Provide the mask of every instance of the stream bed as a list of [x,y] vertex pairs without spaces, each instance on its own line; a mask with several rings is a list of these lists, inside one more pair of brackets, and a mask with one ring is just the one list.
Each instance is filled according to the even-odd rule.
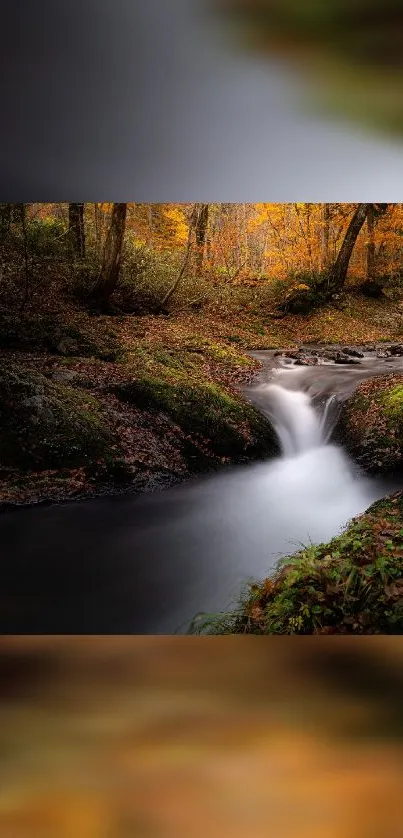
[[267,462],[234,468],[150,495],[105,498],[9,512],[0,517],[2,580],[0,592],[0,633],[123,633],[156,634],[185,633],[196,613],[222,611],[232,606],[249,580],[263,578],[282,555],[290,554],[306,543],[328,541],[354,516],[364,511],[373,502],[399,486],[388,481],[367,477],[330,438],[339,405],[365,377],[403,369],[403,357],[378,357],[375,351],[365,352],[356,364],[337,365],[334,361],[318,358],[312,366],[271,351],[253,353],[263,364],[258,382],[244,391],[245,396],[273,421],[282,445],[282,455]]

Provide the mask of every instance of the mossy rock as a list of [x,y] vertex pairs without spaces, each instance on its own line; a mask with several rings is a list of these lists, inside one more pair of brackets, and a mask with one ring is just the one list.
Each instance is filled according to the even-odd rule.
[[107,454],[113,440],[104,423],[100,405],[95,399],[66,385],[51,381],[41,374],[10,364],[6,369],[0,368],[0,465],[30,469],[42,469],[88,465]]
[[195,384],[172,384],[162,379],[152,378],[144,378],[116,386],[114,390],[118,397],[142,409],[161,412],[167,415],[189,436],[206,442],[214,455],[230,459],[235,462],[276,454],[279,450],[278,440],[270,423],[251,406],[213,383]]
[[371,379],[362,383],[344,405],[334,432],[335,440],[341,442],[356,461],[371,474],[388,474],[401,470],[403,463],[403,374],[392,374]]
[[194,621],[192,633],[233,634],[239,633],[264,634],[403,634],[403,493],[399,492],[374,504],[362,515],[352,520],[343,533],[326,544],[312,545],[280,561],[272,574],[261,583],[250,585],[238,606],[233,612],[201,617]]

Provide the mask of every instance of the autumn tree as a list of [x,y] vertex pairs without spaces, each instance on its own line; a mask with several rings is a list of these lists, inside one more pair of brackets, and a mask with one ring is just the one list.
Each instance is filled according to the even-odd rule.
[[355,243],[369,212],[372,205],[368,203],[360,203],[355,210],[349,224],[346,232],[336,260],[330,270],[330,277],[329,286],[333,290],[339,290],[343,287],[347,274],[349,264]]
[[200,204],[197,209],[196,213],[194,214],[195,234],[196,243],[195,266],[198,271],[202,271],[207,234],[209,214],[209,204]]
[[376,279],[376,265],[377,261],[376,240],[375,232],[377,220],[386,213],[388,206],[387,204],[371,204],[367,216],[367,229],[368,235],[366,261],[366,283],[374,283]]
[[330,225],[331,212],[330,203],[324,203],[322,207],[322,231],[321,242],[321,270],[324,271],[328,268],[329,260]]
[[93,289],[92,294],[95,301],[103,307],[108,305],[111,297],[117,285],[120,271],[124,238],[127,212],[127,203],[114,203],[112,209],[111,220],[105,243],[102,265],[97,281]]
[[[363,203],[358,205],[351,219],[335,262],[330,271],[330,287],[334,290],[340,290],[344,285],[346,278],[349,264],[353,250],[359,234],[366,219],[370,216],[370,226],[372,223],[372,236],[373,234],[373,227],[375,219],[386,213],[388,205],[386,204]],[[374,260],[375,254],[375,242],[373,239],[373,252],[370,257]]]
[[81,258],[85,258],[85,239],[84,216],[84,203],[69,203],[69,235],[72,248],[75,255]]
[[161,303],[161,311],[167,311],[167,305],[170,299],[176,291],[179,286],[182,279],[186,272],[191,256],[194,232],[197,228],[200,209],[198,205],[194,204],[191,209],[189,221],[187,243],[185,253],[179,273],[175,280],[166,293]]

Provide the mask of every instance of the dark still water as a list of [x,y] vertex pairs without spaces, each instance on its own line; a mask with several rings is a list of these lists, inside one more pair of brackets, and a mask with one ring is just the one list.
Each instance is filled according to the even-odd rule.
[[338,533],[342,525],[392,488],[381,481],[362,476],[339,447],[328,443],[330,406],[358,383],[358,379],[401,365],[403,359],[387,362],[363,361],[359,369],[330,366],[284,368],[271,352],[258,355],[266,362],[259,386],[246,391],[248,396],[273,419],[283,446],[283,455],[269,462],[237,468],[153,495],[117,497],[7,513],[0,517],[1,568],[0,605],[0,633],[166,633],[185,632],[190,621],[200,611],[210,612],[230,608],[249,579],[262,578],[281,556],[294,551],[303,543],[326,541]]

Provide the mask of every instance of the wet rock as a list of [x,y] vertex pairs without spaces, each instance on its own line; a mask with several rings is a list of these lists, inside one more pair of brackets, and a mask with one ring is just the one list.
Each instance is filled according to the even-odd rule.
[[376,353],[377,358],[386,358],[390,357],[391,353],[386,349],[378,349]]
[[366,352],[375,352],[376,350],[376,346],[374,345],[366,345],[363,348],[365,353]]
[[301,358],[296,360],[295,363],[296,366],[312,366],[318,364],[318,358],[316,357],[312,357],[310,358]]
[[360,362],[358,359],[350,357],[342,353],[337,353],[335,359],[335,363],[337,364],[344,365],[348,365],[359,364]]
[[397,345],[392,345],[387,347],[387,349],[393,357],[394,356],[403,356],[403,345],[399,344],[395,344]]
[[362,358],[364,357],[364,353],[352,347],[346,347],[341,351],[345,354],[352,357],[358,358]]

